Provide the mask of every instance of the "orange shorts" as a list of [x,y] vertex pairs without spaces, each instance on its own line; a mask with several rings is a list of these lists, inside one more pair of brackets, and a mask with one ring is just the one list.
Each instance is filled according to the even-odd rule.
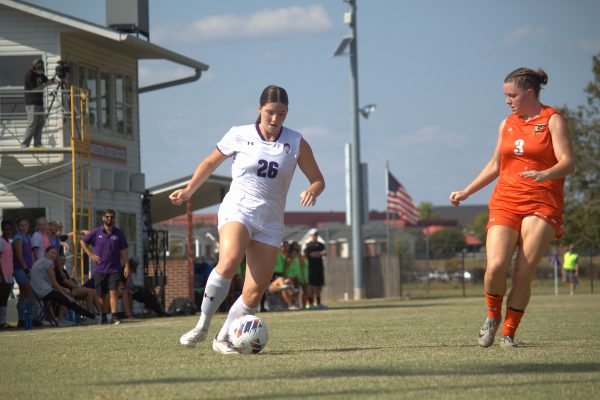
[[488,222],[486,230],[495,225],[507,226],[519,232],[520,232],[523,219],[529,216],[535,216],[543,220],[554,228],[558,240],[563,236],[562,223],[562,216],[549,215],[539,212],[534,212],[530,214],[516,214],[503,210],[496,209],[490,211]]

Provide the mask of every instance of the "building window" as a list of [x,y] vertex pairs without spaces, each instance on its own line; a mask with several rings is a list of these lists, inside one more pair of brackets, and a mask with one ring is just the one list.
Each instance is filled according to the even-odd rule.
[[137,254],[137,217],[135,213],[119,212],[119,224],[117,225],[123,232],[127,240],[128,244],[128,252],[130,257],[131,257]]
[[[37,58],[43,59],[42,54],[34,55],[0,55],[0,119],[5,121],[8,120],[26,120],[24,96],[24,79],[26,72],[31,66],[33,60]],[[45,75],[49,75],[48,70]]]
[[116,100],[115,104],[116,110],[115,114],[116,120],[116,133],[123,136],[128,139],[133,139],[133,108],[134,94],[133,81],[132,77],[118,72],[115,76],[115,96]]
[[97,70],[89,67],[80,65],[78,69],[78,87],[84,90],[89,90],[89,101],[90,125],[97,129],[99,128],[98,111],[98,103],[97,99],[98,91],[98,74]]
[[112,104],[112,91],[111,78],[110,73],[101,71],[100,73],[99,92],[99,105],[100,125],[103,130],[107,130],[112,132],[113,128],[112,114],[111,110]]

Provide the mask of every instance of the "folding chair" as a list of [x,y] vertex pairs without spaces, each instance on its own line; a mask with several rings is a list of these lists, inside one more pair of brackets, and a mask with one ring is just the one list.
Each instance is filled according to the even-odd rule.
[[35,297],[41,310],[40,315],[40,320],[45,320],[52,326],[59,326],[53,310],[54,305],[50,302],[40,298],[35,295]]

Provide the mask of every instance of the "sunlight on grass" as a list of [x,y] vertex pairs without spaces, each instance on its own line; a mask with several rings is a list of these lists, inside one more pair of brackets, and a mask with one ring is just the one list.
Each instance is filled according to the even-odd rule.
[[[378,300],[338,303],[328,310],[262,313],[270,334],[269,344],[262,354],[227,356],[214,353],[208,341],[190,349],[178,345],[178,337],[196,323],[197,316],[132,321],[118,326],[97,326],[39,329],[27,332],[19,330],[0,332],[0,356],[10,368],[3,368],[0,381],[8,398],[193,399],[337,399],[360,398],[396,399],[404,398],[453,399],[510,398],[517,390],[521,399],[543,399],[552,398],[591,399],[600,391],[600,320],[597,309],[599,295],[557,296],[534,295],[517,337],[522,347],[507,351],[496,346],[486,349],[476,346],[475,334],[486,313],[482,298],[388,301]],[[215,332],[226,315],[217,314],[210,333]]]

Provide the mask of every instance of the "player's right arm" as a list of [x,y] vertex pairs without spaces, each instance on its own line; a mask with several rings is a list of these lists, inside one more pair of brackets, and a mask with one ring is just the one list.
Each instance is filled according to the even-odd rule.
[[210,155],[200,162],[195,171],[189,183],[185,188],[176,190],[168,196],[173,204],[179,205],[191,198],[194,192],[206,181],[219,165],[223,163],[228,157],[223,154],[216,148],[210,153]]
[[480,173],[467,187],[462,190],[452,192],[449,198],[450,202],[457,207],[460,203],[460,202],[466,200],[469,196],[483,188],[493,181],[498,177],[500,169],[500,149],[503,129],[506,122],[505,118],[501,123],[498,129],[498,138],[496,147],[490,160],[484,167]]
[[90,246],[85,242],[83,238],[79,241],[81,246],[84,251],[93,262],[95,264],[97,264],[101,262],[101,258],[96,254],[94,254]]

